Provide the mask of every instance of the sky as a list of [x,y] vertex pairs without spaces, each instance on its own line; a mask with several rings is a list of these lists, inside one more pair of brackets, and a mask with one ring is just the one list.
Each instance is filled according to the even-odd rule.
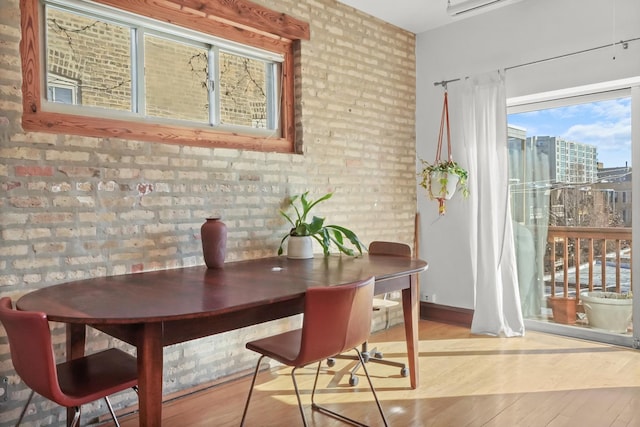
[[625,162],[631,167],[631,101],[630,97],[574,105],[570,106],[509,115],[508,124],[527,129],[527,136],[555,136],[570,141],[595,145],[597,149],[598,162],[602,162],[605,168],[625,166]]

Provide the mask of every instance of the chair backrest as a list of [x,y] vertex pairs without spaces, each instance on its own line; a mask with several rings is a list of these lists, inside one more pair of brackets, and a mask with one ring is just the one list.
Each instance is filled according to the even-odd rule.
[[371,310],[374,287],[374,277],[340,286],[311,288],[307,290],[305,298],[305,307],[302,330],[302,339],[300,352],[294,365],[299,366],[318,361],[357,347],[366,341],[370,334],[372,314]]
[[406,257],[412,257],[412,252],[410,246],[403,243],[393,242],[379,241],[375,241],[370,244],[368,251],[370,255],[392,255]]
[[6,331],[9,343],[12,362],[17,373],[27,386],[39,394],[55,402],[60,402],[65,397],[59,386],[55,358],[52,347],[50,330],[46,314],[39,312],[30,312],[14,310],[10,298],[6,297],[0,299],[0,320]]

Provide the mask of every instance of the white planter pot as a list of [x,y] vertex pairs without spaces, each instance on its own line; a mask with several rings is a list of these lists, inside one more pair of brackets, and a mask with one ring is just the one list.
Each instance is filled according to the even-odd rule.
[[589,324],[592,327],[618,333],[626,333],[632,318],[632,307],[633,301],[631,298],[627,299],[605,298],[606,294],[614,294],[610,292],[585,292],[581,296]]
[[306,259],[313,258],[313,242],[311,236],[289,236],[288,240],[287,249],[287,258],[294,259]]
[[[430,193],[432,198],[443,198],[448,201],[454,195],[459,180],[459,176],[455,174],[449,174],[442,172],[431,172],[431,191]],[[443,187],[440,182],[443,178],[447,180],[446,187],[444,192],[442,191]]]

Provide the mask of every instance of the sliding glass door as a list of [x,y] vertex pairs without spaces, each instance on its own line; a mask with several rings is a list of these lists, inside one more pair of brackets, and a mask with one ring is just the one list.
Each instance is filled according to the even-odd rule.
[[632,254],[633,241],[632,204],[633,199],[632,148],[632,90],[627,88],[585,95],[510,106],[508,119],[509,181],[522,310],[528,328],[631,346],[633,342],[633,307]]

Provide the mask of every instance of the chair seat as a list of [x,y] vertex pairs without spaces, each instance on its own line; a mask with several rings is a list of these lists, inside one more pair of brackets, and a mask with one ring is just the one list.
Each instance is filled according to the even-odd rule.
[[78,406],[101,399],[106,395],[110,395],[133,387],[137,385],[137,362],[135,357],[115,348],[111,348],[97,353],[56,365],[60,388],[66,396],[65,401],[59,403],[67,407]]
[[[302,329],[298,329],[246,343],[246,348],[264,355],[281,363],[291,366],[291,361],[295,360],[299,353],[301,347]],[[309,363],[316,362],[311,360]]]
[[80,421],[80,406],[103,398],[116,426],[119,426],[115,413],[108,399],[108,395],[131,388],[137,391],[137,358],[114,348],[58,364],[53,351],[49,321],[44,312],[14,310],[10,297],[2,297],[0,301],[0,320],[6,330],[12,362],[17,373],[25,384],[32,389],[15,426],[20,425],[36,392],[42,396],[62,406],[75,409],[74,417],[67,420],[67,425],[77,427]]

